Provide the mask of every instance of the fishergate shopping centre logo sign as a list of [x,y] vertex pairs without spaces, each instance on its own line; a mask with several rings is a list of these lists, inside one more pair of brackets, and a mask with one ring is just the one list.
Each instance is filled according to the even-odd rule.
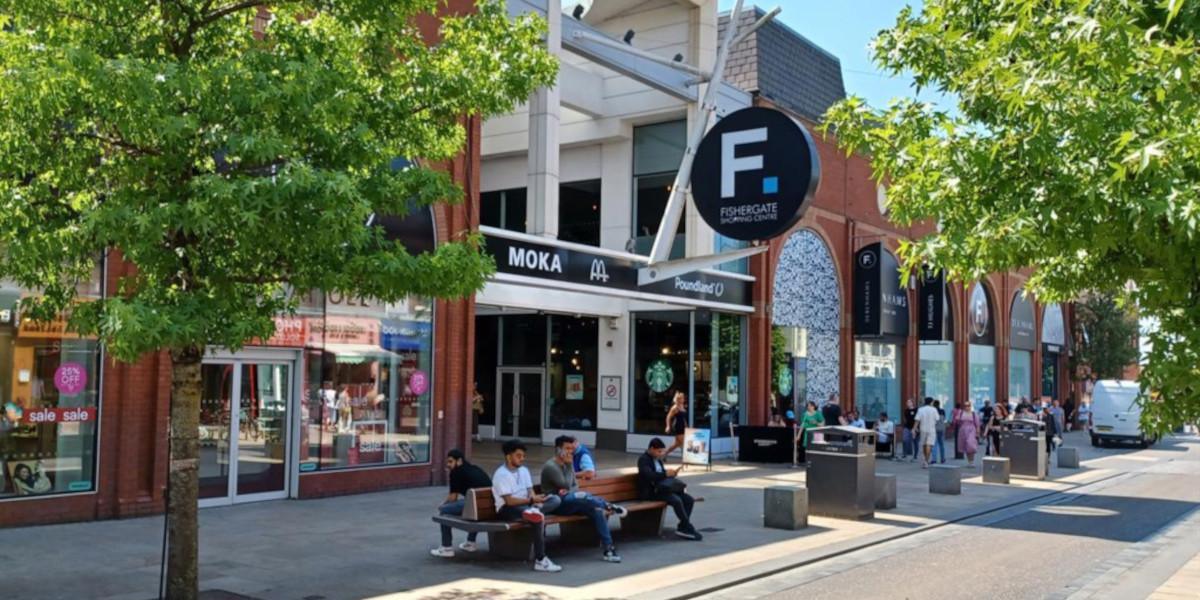
[[692,195],[702,217],[717,233],[730,238],[746,241],[771,239],[788,231],[801,217],[815,194],[820,178],[819,158],[810,134],[795,120],[779,111],[761,107],[751,107],[734,112],[721,120],[705,135],[697,151],[691,182]]

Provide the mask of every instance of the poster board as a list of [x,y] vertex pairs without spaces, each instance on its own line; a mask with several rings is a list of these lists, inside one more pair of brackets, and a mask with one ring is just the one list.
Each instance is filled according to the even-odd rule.
[[621,376],[602,376],[600,379],[600,406],[601,410],[614,411],[621,411]]
[[683,464],[711,466],[711,433],[710,429],[694,428],[685,428],[683,447]]

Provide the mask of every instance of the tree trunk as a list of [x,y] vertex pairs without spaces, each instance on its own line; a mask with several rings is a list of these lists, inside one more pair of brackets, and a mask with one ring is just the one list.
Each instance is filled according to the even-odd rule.
[[201,385],[201,372],[202,348],[191,347],[172,350],[172,391],[170,407],[170,443],[168,493],[168,526],[169,530],[166,598],[173,600],[195,600],[198,596],[198,434]]

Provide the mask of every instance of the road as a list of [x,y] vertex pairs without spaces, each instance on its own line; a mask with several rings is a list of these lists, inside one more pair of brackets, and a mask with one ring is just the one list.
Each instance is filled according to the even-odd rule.
[[[1165,535],[1200,518],[1200,438],[1171,438],[1148,450],[1107,450],[1093,463],[1120,473],[1110,479],[1037,501],[796,568],[704,596],[711,599],[756,598],[788,599],[853,598],[919,598],[923,600],[980,597],[999,599],[1109,597],[1142,598],[1171,572],[1161,566],[1181,563],[1200,550],[1195,533],[1178,537]],[[1130,568],[1140,562],[1148,568]]]

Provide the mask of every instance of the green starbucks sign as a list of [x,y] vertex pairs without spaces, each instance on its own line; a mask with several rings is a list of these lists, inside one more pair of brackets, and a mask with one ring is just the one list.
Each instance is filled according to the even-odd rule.
[[650,363],[647,368],[645,374],[645,379],[649,387],[653,392],[660,393],[664,392],[670,388],[673,382],[673,371],[669,362],[664,359],[659,359]]
[[781,369],[777,377],[777,387],[779,394],[786,397],[790,397],[792,395],[793,387],[793,377],[791,369],[786,367]]

